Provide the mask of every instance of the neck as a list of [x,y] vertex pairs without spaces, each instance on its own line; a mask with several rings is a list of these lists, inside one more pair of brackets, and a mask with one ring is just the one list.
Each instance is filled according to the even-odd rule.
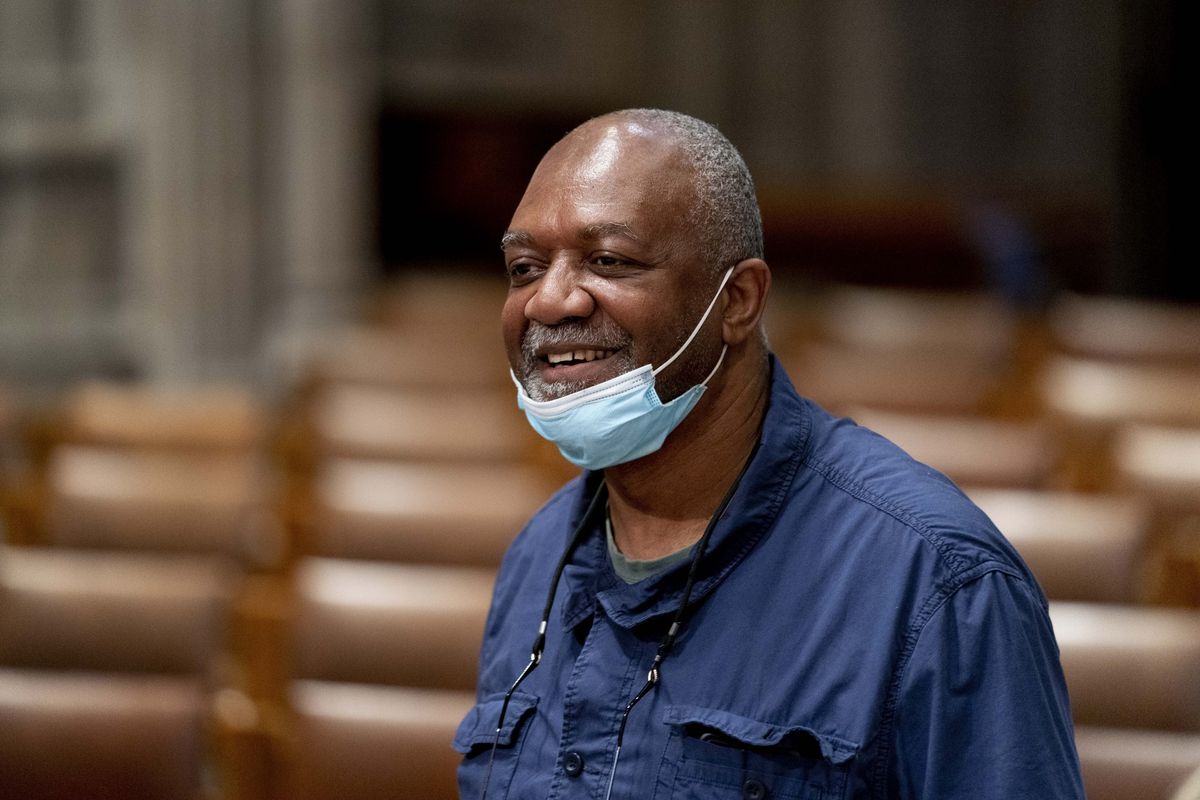
[[769,391],[769,373],[765,354],[756,347],[727,353],[725,367],[715,376],[703,398],[658,451],[639,460],[605,470],[615,542],[623,554],[632,559],[655,559],[696,542],[748,457],[759,434]]

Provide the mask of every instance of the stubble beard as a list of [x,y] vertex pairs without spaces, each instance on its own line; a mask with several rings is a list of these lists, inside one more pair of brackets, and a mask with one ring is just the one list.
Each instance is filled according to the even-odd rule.
[[539,349],[568,343],[587,342],[592,348],[616,351],[609,358],[616,370],[613,376],[631,371],[639,366],[632,352],[632,339],[627,332],[611,320],[606,319],[594,324],[571,322],[550,326],[534,321],[530,322],[521,340],[522,357],[521,370],[517,376],[529,397],[536,401],[553,400],[586,388],[596,382],[589,380],[561,381],[547,382],[541,375],[542,359],[536,354]]

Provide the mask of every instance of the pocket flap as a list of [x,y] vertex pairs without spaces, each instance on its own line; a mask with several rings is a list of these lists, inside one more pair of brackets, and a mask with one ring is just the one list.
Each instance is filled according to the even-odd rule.
[[692,726],[710,730],[720,736],[749,747],[769,748],[784,746],[797,740],[806,740],[819,748],[822,757],[833,764],[842,764],[853,758],[857,752],[857,746],[846,740],[820,733],[807,726],[796,724],[785,724],[762,722],[721,710],[685,705],[668,706],[664,716],[664,722],[669,725],[683,727]]
[[[466,715],[458,727],[453,743],[454,750],[464,754],[481,745],[491,745],[497,738],[496,726],[500,716],[504,695],[499,694],[490,697],[479,703]],[[499,747],[511,746],[515,740],[517,731],[522,722],[536,706],[538,702],[537,697],[515,691],[510,699],[498,740]]]

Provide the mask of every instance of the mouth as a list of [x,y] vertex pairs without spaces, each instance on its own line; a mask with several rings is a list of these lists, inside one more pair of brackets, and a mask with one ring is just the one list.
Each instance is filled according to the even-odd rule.
[[550,326],[531,321],[520,341],[521,380],[530,396],[538,400],[553,399],[604,381],[630,369],[630,337],[625,331],[606,318],[589,324],[573,322]]
[[612,358],[619,350],[572,346],[568,349],[556,347],[538,354],[537,361],[542,379],[547,383],[574,382],[594,382],[604,378]]
[[553,368],[574,366],[575,365],[591,363],[609,358],[616,352],[615,350],[578,348],[577,349],[554,352],[549,352],[539,355],[540,360],[545,364]]

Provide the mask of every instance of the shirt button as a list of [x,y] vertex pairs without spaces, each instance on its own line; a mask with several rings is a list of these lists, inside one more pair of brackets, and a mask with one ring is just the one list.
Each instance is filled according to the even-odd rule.
[[752,778],[745,781],[742,788],[742,795],[745,800],[763,800],[767,794],[767,788],[761,781]]
[[572,751],[565,755],[563,764],[565,773],[570,777],[577,777],[582,773],[584,765],[582,756],[577,752]]

